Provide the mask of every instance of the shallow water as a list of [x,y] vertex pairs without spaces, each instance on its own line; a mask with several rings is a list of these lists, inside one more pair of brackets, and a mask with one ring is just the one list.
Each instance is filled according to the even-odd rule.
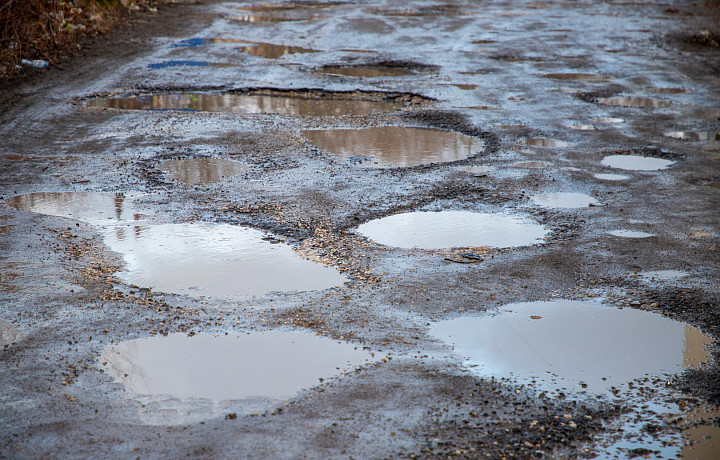
[[210,158],[194,158],[192,159],[185,159],[169,160],[161,162],[158,167],[164,171],[168,172],[172,178],[185,185],[195,185],[208,184],[218,182],[238,174],[243,171],[247,170],[248,166],[235,161],[229,160]]
[[248,114],[275,114],[293,116],[315,116],[368,115],[379,112],[396,110],[403,107],[399,104],[385,102],[303,98],[297,97],[259,95],[186,93],[182,94],[172,94],[146,95],[137,96],[97,98],[88,102],[88,106],[130,110],[169,110]]
[[671,106],[671,103],[667,101],[650,98],[638,97],[609,97],[605,98],[598,98],[598,103],[605,105],[626,107],[641,108],[659,108]]
[[598,81],[605,81],[611,78],[603,75],[592,74],[574,73],[552,73],[543,75],[544,77],[553,79],[568,80],[575,80]]
[[528,162],[523,162],[513,163],[511,167],[526,169],[541,169],[550,166],[550,164],[546,162],[538,161],[532,161]]
[[351,67],[341,66],[327,66],[315,71],[317,73],[321,73],[330,75],[354,77],[365,78],[392,77],[403,76],[412,74],[413,72],[407,69],[396,67],[374,66],[355,66]]
[[487,175],[487,173],[495,170],[495,168],[491,166],[478,165],[474,166],[467,166],[460,168],[463,171],[471,174],[477,177],[482,177]]
[[640,276],[645,279],[655,281],[672,281],[681,279],[690,275],[687,272],[678,270],[660,270],[656,271],[641,272]]
[[383,167],[390,166],[403,167],[442,162],[450,162],[467,158],[481,150],[485,143],[480,139],[452,132],[426,128],[413,128],[393,126],[359,129],[306,130],[302,132],[303,136],[316,146],[329,152],[349,157],[357,156],[368,157],[369,161],[360,164],[366,167]]
[[145,216],[137,212],[133,206],[131,198],[122,194],[117,194],[94,192],[40,192],[12,197],[6,200],[7,204],[20,210],[54,216],[68,218],[94,225],[109,225],[144,220]]
[[596,199],[588,195],[579,193],[547,193],[532,197],[532,202],[537,205],[544,207],[555,208],[578,208],[587,207],[593,205],[598,205],[599,203]]
[[532,139],[523,139],[517,142],[521,144],[545,148],[565,148],[570,146],[570,143],[562,141],[551,139],[536,138]]
[[600,117],[593,120],[600,123],[614,124],[621,123],[625,122],[624,121],[624,119],[620,118],[608,117]]
[[265,332],[263,333],[219,335],[200,334],[190,337],[183,334],[132,340],[108,347],[100,358],[100,362],[106,362],[104,369],[131,392],[140,395],[170,395],[181,398],[205,398],[218,401],[258,397],[276,399],[289,399],[302,389],[317,386],[321,379],[328,379],[367,363],[381,359],[379,353],[373,357],[369,352],[350,344],[337,342],[327,338],[292,332]]
[[536,244],[542,241],[548,231],[541,225],[520,217],[503,214],[479,213],[464,211],[442,211],[440,212],[411,212],[393,215],[365,223],[359,226],[356,232],[367,237],[380,244],[403,248],[437,249],[457,247],[474,247],[487,246],[504,248]]
[[245,46],[238,47],[238,51],[260,57],[271,59],[277,59],[287,55],[301,53],[315,53],[320,51],[318,50],[295,46],[280,45],[261,42],[253,42],[247,41]]
[[585,389],[590,392],[599,393],[646,375],[659,375],[678,372],[692,365],[687,362],[704,362],[710,357],[705,347],[712,340],[693,327],[645,311],[609,307],[590,302],[562,300],[551,302],[535,302],[504,305],[499,314],[474,317],[462,317],[436,324],[430,331],[431,335],[454,346],[455,352],[462,356],[473,371],[483,376],[512,377],[526,383],[535,380],[543,387],[566,387],[579,391]]
[[621,181],[628,180],[632,177],[631,176],[622,174],[602,173],[597,173],[599,174],[594,174],[594,177],[601,180],[616,181]]
[[646,232],[630,230],[613,230],[608,232],[608,234],[619,237],[628,238],[646,238],[651,237],[656,235]]
[[679,131],[664,132],[664,136],[677,139],[695,141],[720,140],[720,133],[708,132],[701,132]]
[[611,155],[603,158],[601,162],[602,165],[618,169],[642,171],[652,171],[665,169],[674,164],[676,162],[660,158],[640,156],[638,155]]
[[288,246],[277,241],[268,241],[269,236],[255,229],[222,224],[187,223],[156,225],[137,227],[118,227],[107,230],[104,235],[104,242],[114,251],[123,255],[126,269],[117,275],[128,283],[167,293],[182,294],[193,297],[202,296],[231,297],[247,295],[263,295],[273,291],[304,291],[324,289],[343,284],[347,279],[335,269],[320,265],[301,258]]

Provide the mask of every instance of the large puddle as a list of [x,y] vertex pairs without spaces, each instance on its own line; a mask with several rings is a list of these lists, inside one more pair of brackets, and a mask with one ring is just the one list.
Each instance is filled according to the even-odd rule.
[[689,366],[710,359],[705,348],[712,340],[695,328],[652,313],[628,308],[620,309],[582,301],[561,300],[552,302],[537,302],[510,304],[502,308],[499,314],[476,317],[463,317],[439,323],[430,330],[433,336],[453,345],[456,352],[465,358],[468,366],[482,376],[512,377],[526,383],[533,382],[556,388],[563,386],[580,391],[601,393],[647,375],[656,376],[678,372]]
[[53,216],[68,218],[94,225],[106,225],[143,220],[145,216],[137,212],[132,205],[132,199],[122,194],[117,194],[93,192],[39,192],[11,197],[6,200],[7,204],[21,210]]
[[329,152],[349,157],[365,157],[368,161],[363,162],[361,166],[372,167],[383,167],[390,166],[403,167],[442,162],[450,162],[465,159],[482,149],[485,144],[482,140],[462,134],[434,129],[387,126],[361,129],[306,130],[302,132],[303,136],[316,146]]
[[125,270],[117,275],[128,283],[167,293],[201,296],[231,297],[247,295],[262,295],[275,291],[302,291],[317,290],[342,285],[347,279],[335,269],[323,266],[301,258],[288,246],[255,229],[222,224],[188,224],[155,225],[142,227],[117,227],[106,230],[104,241],[112,250],[122,254],[125,261]]
[[636,97],[605,97],[597,99],[600,104],[614,106],[638,108],[659,108],[671,106],[671,102],[652,98]]
[[238,162],[230,160],[207,158],[196,158],[194,159],[185,159],[169,160],[161,162],[158,166],[161,170],[166,171],[172,178],[185,185],[198,185],[214,183],[224,180],[248,169],[248,166]]
[[264,333],[220,335],[199,334],[191,337],[183,334],[133,340],[110,346],[101,357],[102,362],[107,362],[105,368],[110,375],[124,384],[129,391],[141,395],[170,395],[182,398],[205,398],[217,401],[255,397],[285,399],[292,397],[301,389],[318,385],[321,379],[331,378],[349,370],[380,358],[356,346],[317,336],[291,332],[266,332]]
[[178,94],[145,95],[121,97],[96,98],[88,102],[88,106],[129,110],[166,110],[248,114],[275,114],[293,116],[330,116],[353,115],[364,116],[379,112],[397,110],[403,106],[399,104],[390,102],[365,101],[336,99],[323,99],[283,96],[231,94],[178,93]]
[[435,249],[458,247],[476,247],[487,246],[504,248],[536,244],[542,241],[548,232],[543,226],[520,217],[502,214],[482,213],[463,211],[443,211],[439,212],[411,212],[393,215],[359,225],[356,231],[378,243],[389,246],[404,248]]
[[535,196],[532,199],[533,203],[542,207],[555,208],[580,208],[599,205],[599,202],[594,198],[588,195],[579,193],[548,193]]
[[327,66],[314,72],[321,73],[330,75],[366,78],[391,77],[403,76],[412,74],[413,72],[407,69],[398,67],[376,66]]
[[665,169],[674,164],[675,162],[670,160],[659,158],[634,155],[611,155],[603,158],[601,162],[602,165],[618,169],[642,171],[652,171]]

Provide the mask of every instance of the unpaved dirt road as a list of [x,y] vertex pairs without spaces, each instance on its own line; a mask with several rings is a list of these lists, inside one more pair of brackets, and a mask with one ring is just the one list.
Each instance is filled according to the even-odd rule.
[[[2,93],[0,175],[0,458],[421,458],[453,456],[472,458],[720,458],[720,429],[712,426],[720,396],[717,341],[720,336],[720,54],[701,34],[713,25],[700,3],[610,2],[378,2],[251,4],[215,1],[170,6],[99,42],[69,68],[45,70]],[[476,350],[438,332],[446,321],[490,318],[511,303],[563,300],[547,305],[641,314],[637,329],[622,330],[628,319],[561,324],[555,333],[530,340],[520,332],[503,349],[525,342],[537,375],[495,373],[484,361],[465,360]],[[370,238],[357,227],[380,218],[416,211],[513,217],[477,241],[422,247],[404,243],[420,224],[395,222]],[[279,337],[257,347],[255,368],[221,348],[201,348],[214,337]],[[236,251],[243,245],[289,251],[258,253],[257,265],[240,275]],[[674,349],[670,329],[639,333],[646,323],[663,318],[685,330]],[[570,350],[581,352],[565,375],[542,359]],[[143,344],[184,343],[188,343],[143,364]],[[670,372],[644,369],[650,361],[676,354],[679,365]],[[364,354],[352,367],[329,355],[334,346]],[[633,380],[608,383],[628,356]],[[595,393],[585,365],[602,364]],[[318,348],[302,348],[294,333],[317,338]],[[242,379],[260,387],[247,394],[232,393]],[[549,324],[552,314],[535,313],[524,322]],[[202,391],[226,382],[231,396]],[[291,383],[289,392],[269,390],[278,380]],[[418,131],[369,131],[381,127],[422,128]],[[443,220],[426,233],[457,228]],[[311,370],[317,360],[328,360],[330,371]],[[172,384],[199,380],[185,393]],[[520,241],[506,242],[515,223]],[[430,145],[428,156],[417,160],[421,148]],[[161,162],[202,158],[202,163]],[[390,232],[398,239],[380,244]]]

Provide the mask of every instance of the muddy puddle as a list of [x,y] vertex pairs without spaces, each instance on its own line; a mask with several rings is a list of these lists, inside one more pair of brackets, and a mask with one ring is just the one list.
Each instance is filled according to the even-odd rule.
[[631,177],[628,175],[621,174],[605,173],[596,173],[598,174],[594,174],[594,177],[601,180],[614,181],[620,181],[629,180]]
[[122,223],[135,222],[144,220],[147,216],[140,213],[134,208],[132,197],[126,195],[95,192],[39,192],[11,197],[6,200],[7,204],[20,210],[58,217],[68,218],[94,225],[110,225]]
[[260,57],[271,59],[278,59],[286,55],[302,53],[315,53],[320,51],[318,50],[296,46],[290,46],[267,43],[259,42],[253,42],[247,41],[246,45],[238,47],[238,51]]
[[0,319],[0,347],[4,348],[9,346],[22,340],[26,335],[22,332],[11,323]]
[[716,141],[720,141],[720,133],[710,132],[702,132],[680,131],[671,131],[664,133],[664,136],[671,138],[684,140],[697,141],[706,141],[711,140]]
[[538,206],[550,208],[582,208],[592,206],[596,206],[600,204],[596,199],[588,195],[579,193],[550,193],[533,196],[531,201]]
[[460,168],[460,170],[468,173],[476,177],[484,177],[488,175],[486,174],[495,170],[495,168],[491,166],[477,165],[475,166],[468,166]]
[[589,302],[560,300],[551,302],[535,302],[511,304],[503,307],[498,314],[475,317],[462,317],[439,323],[430,330],[431,335],[453,346],[456,353],[463,357],[467,366],[474,372],[484,376],[515,378],[524,383],[533,383],[546,390],[564,388],[577,392],[605,393],[611,389],[647,375],[654,376],[677,373],[688,367],[688,356],[699,357],[696,361],[704,362],[710,358],[705,348],[712,340],[695,328],[652,313],[628,308],[620,309]]
[[682,279],[688,277],[689,273],[684,271],[678,270],[658,270],[656,271],[649,271],[640,273],[640,277],[649,281],[673,281]]
[[617,169],[640,171],[653,171],[666,169],[675,163],[674,161],[660,158],[635,155],[611,155],[603,158],[601,162],[602,165]]
[[503,248],[530,245],[542,242],[547,233],[546,228],[525,218],[505,214],[479,213],[464,211],[442,211],[440,212],[411,212],[398,214],[367,222],[357,227],[356,232],[380,244],[399,248],[438,249],[457,247],[477,247],[486,246]]
[[414,73],[410,70],[399,67],[377,66],[327,66],[313,72],[330,75],[363,78],[396,77],[410,75]]
[[631,230],[619,229],[617,230],[613,230],[608,232],[608,234],[618,237],[625,238],[648,238],[656,235],[646,232]]
[[413,128],[393,126],[360,129],[305,130],[301,134],[314,145],[328,152],[362,160],[361,167],[385,167],[389,166],[404,167],[433,163],[450,162],[465,159],[480,151],[484,146],[484,142],[477,138],[453,132],[424,128]]
[[364,116],[379,112],[396,110],[404,106],[398,103],[339,99],[322,99],[273,95],[217,94],[189,93],[181,94],[144,95],[121,97],[96,98],[88,102],[88,106],[128,110],[169,110],[245,114],[274,114],[290,116],[330,116],[353,115]]
[[569,128],[576,130],[585,131],[591,131],[596,129],[595,127],[591,125],[581,124],[576,124],[572,125],[569,125]]
[[515,168],[526,169],[540,169],[545,168],[550,166],[550,163],[539,161],[530,161],[528,162],[523,162],[513,163],[511,166]]
[[210,158],[194,158],[192,159],[185,159],[169,160],[161,162],[158,166],[160,169],[168,173],[171,178],[185,185],[201,185],[219,182],[238,174],[248,169],[248,166],[235,161],[229,160]]
[[610,117],[598,117],[593,120],[599,123],[611,124],[615,124],[624,123],[624,119],[620,118]]
[[525,145],[544,148],[566,148],[570,146],[570,143],[563,141],[553,139],[537,138],[532,138],[528,139],[522,139],[518,141],[520,144]]
[[104,242],[110,249],[123,255],[126,267],[117,277],[128,283],[167,293],[187,295],[193,297],[203,296],[230,297],[265,294],[277,291],[303,291],[318,290],[342,285],[347,279],[336,270],[301,258],[288,245],[258,230],[224,224],[187,223],[109,228],[104,234]]
[[661,108],[671,106],[671,102],[652,98],[636,97],[602,97],[598,99],[598,103],[605,105],[624,107],[641,108]]
[[228,412],[248,413],[262,407],[258,400],[270,400],[270,409],[278,405],[278,401],[293,398],[299,391],[320,385],[322,381],[333,378],[383,358],[384,354],[372,353],[352,344],[337,342],[328,338],[292,332],[272,332],[215,335],[201,334],[191,336],[180,334],[132,340],[108,347],[99,360],[102,368],[113,378],[124,385],[130,396],[142,400],[141,418],[147,423],[154,424],[186,423],[221,416],[227,416]]

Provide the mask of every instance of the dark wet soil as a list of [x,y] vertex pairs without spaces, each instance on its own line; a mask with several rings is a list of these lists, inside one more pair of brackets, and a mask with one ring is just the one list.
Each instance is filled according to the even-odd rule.
[[[660,393],[673,404],[720,403],[720,270],[719,193],[720,165],[716,143],[664,136],[667,132],[718,133],[717,47],[686,39],[712,27],[703,7],[688,4],[666,14],[667,5],[638,2],[445,4],[332,3],[332,9],[294,1],[292,10],[251,12],[279,20],[239,21],[249,4],[206,0],[162,9],[114,35],[101,37],[69,66],[48,68],[2,87],[0,106],[0,319],[18,338],[0,348],[0,458],[128,457],[355,458],[589,458],[606,453],[626,417]],[[683,374],[649,376],[639,400],[612,391],[598,398],[562,392],[543,397],[520,381],[478,375],[428,331],[437,322],[496,312],[506,304],[557,299],[590,300],[665,316],[692,326],[714,339],[706,367]],[[33,212],[12,206],[18,195],[82,191],[131,197],[142,226],[219,225],[247,227],[270,234],[304,260],[341,272],[348,282],[325,289],[228,298],[168,292],[122,278],[134,260],[104,244],[102,223]],[[147,401],[104,371],[100,357],[110,344],[175,334],[244,334],[265,331],[299,332],[343,342],[386,358],[306,387],[280,402],[263,399],[220,408],[208,418],[196,418],[208,405],[178,406],[175,400]],[[416,210],[521,214],[549,231],[542,243],[508,248],[445,248],[429,250],[381,246],[353,231],[363,223]],[[325,152],[303,137],[303,131],[383,127],[431,128],[475,138],[483,147],[450,162],[375,168]],[[310,114],[289,111],[233,111],[133,110],[90,107],[87,102],[100,97],[168,96],[236,95],[379,104],[389,110]],[[169,177],[161,162],[201,158],[236,161],[248,167],[228,180],[184,184]],[[601,163],[610,154],[674,160],[672,167],[655,171],[617,170]],[[533,196],[571,192],[594,198],[600,206],[549,209],[533,204]],[[316,70],[336,66],[361,68],[376,65],[408,71],[407,75],[365,78],[324,75]],[[312,49],[319,52],[259,56],[239,51],[237,41]],[[646,435],[681,444],[682,425],[658,414]],[[672,270],[688,273],[680,279],[648,279],[643,273]],[[649,238],[619,238],[609,233],[615,229],[651,233]],[[206,36],[225,40],[197,46],[173,46]],[[649,453],[640,445],[619,452],[625,458]],[[233,64],[153,66],[167,61]],[[627,180],[603,180],[595,175],[622,172]],[[163,425],[168,410],[181,415]],[[532,139],[565,143],[531,145]],[[602,104],[615,97],[634,99]],[[517,167],[535,162],[544,168]]]

